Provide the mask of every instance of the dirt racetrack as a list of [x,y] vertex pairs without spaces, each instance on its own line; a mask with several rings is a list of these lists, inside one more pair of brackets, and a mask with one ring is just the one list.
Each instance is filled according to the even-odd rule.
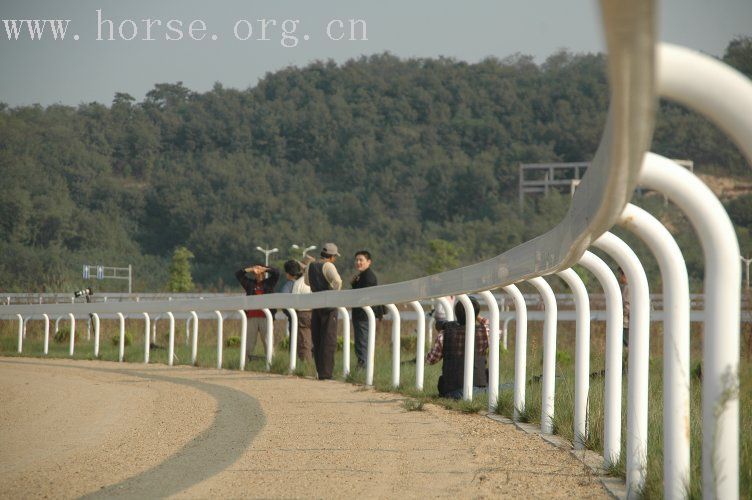
[[0,358],[0,498],[118,497],[147,498],[172,496],[181,498],[238,497],[290,498],[417,497],[606,497],[605,490],[579,461],[537,437],[479,415],[464,415],[427,404],[424,411],[405,411],[401,396],[377,392],[342,383],[245,372],[105,362]]

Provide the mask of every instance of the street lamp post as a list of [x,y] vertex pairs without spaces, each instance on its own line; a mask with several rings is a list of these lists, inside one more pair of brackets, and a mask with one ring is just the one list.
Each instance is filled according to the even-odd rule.
[[741,260],[745,263],[746,267],[745,273],[746,287],[748,290],[750,287],[750,265],[752,262],[752,258],[746,258],[742,256],[740,256]]
[[264,249],[258,246],[257,245],[256,249],[261,252],[264,253],[265,257],[265,266],[268,267],[269,265],[269,255],[278,252],[278,250],[276,247],[271,249]]
[[291,247],[293,249],[302,251],[302,258],[305,258],[308,251],[315,250],[317,247],[313,245],[306,247],[303,245],[299,246],[296,244],[292,244]]

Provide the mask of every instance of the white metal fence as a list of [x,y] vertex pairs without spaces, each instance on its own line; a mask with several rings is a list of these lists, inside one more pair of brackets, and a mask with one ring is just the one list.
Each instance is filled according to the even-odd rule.
[[[406,282],[365,289],[298,295],[287,294],[76,304],[9,305],[0,307],[0,316],[19,320],[18,349],[22,351],[24,318],[34,316],[44,318],[46,353],[51,317],[67,316],[70,323],[70,354],[75,353],[75,316],[91,315],[97,347],[100,315],[117,315],[120,326],[119,358],[123,360],[124,317],[145,317],[145,363],[149,356],[149,315],[160,315],[169,321],[168,363],[172,364],[176,313],[186,313],[192,317],[192,360],[195,364],[198,333],[197,312],[216,316],[218,363],[221,368],[223,312],[241,318],[241,352],[245,352],[246,332],[244,309],[263,309],[267,318],[267,346],[271,346],[272,327],[271,308],[286,309],[292,314],[290,370],[295,369],[296,310],[336,306],[347,320],[347,307],[363,307],[370,321],[366,381],[373,384],[375,320],[371,305],[388,304],[393,318],[393,385],[399,385],[399,313],[391,304],[408,304],[418,322],[416,386],[422,390],[425,324],[421,300],[455,295],[467,308],[467,293],[479,293],[491,316],[489,367],[489,409],[497,405],[499,383],[500,314],[496,297],[487,291],[502,288],[515,304],[516,338],[514,397],[515,419],[525,407],[527,308],[515,284],[528,281],[542,294],[544,330],[541,428],[551,433],[554,413],[557,306],[547,280],[558,274],[573,292],[576,327],[574,445],[581,448],[588,432],[587,414],[590,312],[587,294],[578,275],[568,268],[579,263],[592,272],[604,289],[607,320],[604,459],[611,464],[626,454],[628,492],[631,497],[644,485],[647,458],[648,360],[650,308],[648,281],[638,258],[624,242],[607,231],[618,224],[643,239],[658,260],[663,283],[664,361],[664,493],[667,498],[684,497],[690,477],[689,404],[689,299],[686,268],[676,242],[653,216],[627,203],[638,185],[661,192],[684,212],[697,234],[705,254],[703,377],[703,436],[702,455],[703,497],[731,499],[739,497],[739,379],[740,261],[738,244],[728,216],[710,190],[689,171],[658,155],[648,153],[658,96],[666,97],[702,113],[730,136],[748,159],[752,159],[752,84],[740,74],[713,59],[683,48],[655,43],[656,7],[652,1],[621,2],[601,1],[601,10],[609,55],[608,68],[611,96],[608,117],[600,145],[565,217],[553,230],[485,262]],[[630,284],[630,305],[626,450],[621,450],[622,322],[620,293],[609,267],[587,250],[590,246],[601,249],[623,268]],[[466,348],[464,398],[472,398],[473,334],[469,334]],[[345,349],[344,370],[349,373],[349,351]],[[273,362],[271,347],[266,354],[267,367]]]

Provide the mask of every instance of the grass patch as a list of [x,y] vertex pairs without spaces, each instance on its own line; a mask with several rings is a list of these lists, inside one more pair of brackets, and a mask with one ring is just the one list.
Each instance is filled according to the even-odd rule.
[[425,400],[407,399],[403,401],[402,406],[405,410],[409,412],[414,411],[424,411]]

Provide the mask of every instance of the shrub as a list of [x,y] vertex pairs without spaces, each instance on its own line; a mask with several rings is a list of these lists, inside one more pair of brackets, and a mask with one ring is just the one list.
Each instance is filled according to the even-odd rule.
[[410,411],[423,411],[425,402],[424,400],[408,399],[403,401],[402,405],[405,410],[409,412]]
[[[126,346],[130,346],[133,342],[133,338],[131,333],[126,331],[125,334],[124,341],[124,345]],[[111,341],[114,346],[119,346],[120,337],[121,336],[117,335],[113,337],[112,337]]]
[[240,337],[238,336],[229,336],[225,341],[225,346],[229,348],[235,347],[239,347],[240,345]]
[[69,340],[70,336],[70,328],[66,327],[62,328],[60,328],[55,334],[53,338],[55,342],[59,343],[63,343]]

